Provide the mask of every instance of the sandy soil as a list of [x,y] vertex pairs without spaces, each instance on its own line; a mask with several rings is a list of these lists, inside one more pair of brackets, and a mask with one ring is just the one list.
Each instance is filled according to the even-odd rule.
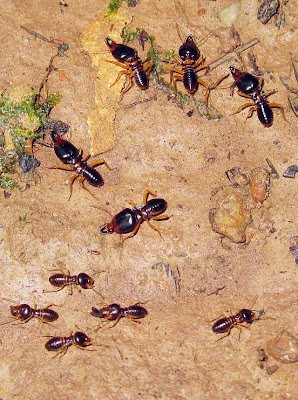
[[[145,93],[134,86],[123,98],[114,123],[116,138],[115,147],[103,155],[114,170],[98,167],[106,182],[102,188],[92,190],[99,200],[93,198],[76,183],[68,202],[68,172],[48,168],[59,163],[52,149],[39,146],[36,156],[42,163],[36,172],[40,182],[23,191],[14,191],[9,198],[1,197],[1,296],[9,300],[1,300],[1,321],[8,318],[10,304],[25,303],[42,307],[52,302],[61,317],[49,326],[34,319],[24,325],[1,325],[0,355],[0,400],[21,399],[201,399],[251,399],[297,399],[297,364],[283,364],[270,357],[261,364],[259,350],[285,329],[297,335],[297,286],[295,261],[289,250],[290,238],[297,235],[297,180],[283,178],[282,174],[289,165],[296,163],[297,123],[287,99],[290,94],[278,78],[290,76],[290,60],[295,58],[295,2],[290,0],[282,6],[286,16],[285,27],[277,30],[274,19],[264,26],[256,18],[259,2],[242,2],[235,28],[243,44],[257,37],[261,42],[249,50],[256,56],[258,68],[265,73],[265,91],[278,90],[270,99],[283,105],[288,123],[283,119],[279,109],[274,109],[274,125],[264,129],[255,115],[245,122],[247,111],[230,116],[246,100],[238,96],[229,97],[230,77],[222,83],[225,88],[212,91],[210,102],[224,116],[219,120],[208,120],[196,112],[190,117],[172,101],[153,82]],[[48,84],[50,92],[59,90],[63,99],[51,115],[71,125],[69,139],[88,154],[90,147],[87,119],[95,104],[95,73],[89,56],[82,48],[82,39],[87,29],[107,7],[106,1],[68,1],[68,7],[60,6],[59,1],[1,1],[1,86],[26,84],[38,88],[55,47],[34,38],[19,27],[23,25],[49,38],[61,39],[71,45],[66,57],[55,59],[55,67],[69,78],[63,81],[57,72],[51,74]],[[217,194],[231,187],[224,172],[237,165],[246,174],[256,167],[266,167],[265,158],[270,159],[281,177],[271,182],[269,198],[254,210],[254,235],[250,243],[239,244],[223,241],[211,228],[208,216],[210,209],[216,206]],[[175,48],[177,54],[182,39],[192,32],[198,41],[210,31],[224,27],[216,15],[229,1],[157,1],[141,0],[137,7],[126,9],[134,17],[130,28],[141,27],[154,36],[157,44],[163,49]],[[95,275],[96,287],[108,303],[116,302],[124,306],[145,301],[149,314],[139,325],[123,318],[116,327],[93,332],[99,322],[89,314],[92,306],[100,306],[101,298],[91,290],[75,291],[70,297],[66,289],[57,293],[42,293],[51,289],[48,279],[52,270],[63,266],[75,274],[82,272]],[[101,236],[98,228],[132,201],[141,205],[143,192],[148,188],[167,200],[170,220],[153,223],[161,230],[163,240],[145,223],[135,237],[122,243],[119,235]],[[251,329],[242,329],[241,341],[236,328],[224,339],[217,342],[209,321],[224,313],[235,313],[248,306],[258,294],[254,309],[266,309],[266,317],[252,324]],[[84,330],[100,346],[89,352],[72,347],[60,361],[45,350],[46,335],[66,336],[76,330]],[[212,83],[227,72],[230,64],[251,71],[246,51],[238,58],[215,69],[205,79]],[[199,48],[209,63],[219,58],[222,50],[218,37],[211,35]],[[179,282],[180,292],[162,266],[152,268],[158,263],[168,264]],[[122,107],[155,95],[157,99],[129,108]],[[201,87],[194,96],[201,101],[204,93]],[[146,56],[136,41],[141,58]],[[109,30],[104,36],[111,35],[113,19]],[[27,225],[19,220],[26,215]],[[92,255],[92,250],[100,251],[100,255]]]

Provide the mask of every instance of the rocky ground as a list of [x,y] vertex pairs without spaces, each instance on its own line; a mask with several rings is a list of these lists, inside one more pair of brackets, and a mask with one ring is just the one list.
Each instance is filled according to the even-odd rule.
[[[297,285],[295,260],[289,249],[297,232],[297,180],[282,177],[288,166],[296,163],[297,121],[288,99],[294,99],[295,76],[292,63],[296,60],[295,1],[282,1],[278,12],[266,25],[256,18],[261,2],[240,2],[233,30],[227,28],[218,15],[231,1],[188,1],[172,0],[165,2],[142,0],[133,8],[123,4],[117,16],[101,21],[107,9],[107,2],[102,0],[60,2],[2,1],[0,84],[2,89],[26,84],[38,89],[51,59],[57,50],[55,46],[31,35],[19,26],[24,26],[47,37],[67,42],[70,47],[65,56],[56,58],[47,85],[49,92],[59,91],[62,98],[50,116],[70,124],[68,139],[87,154],[101,137],[107,147],[101,156],[115,169],[110,171],[103,166],[97,168],[105,180],[103,188],[90,188],[97,201],[75,181],[70,201],[68,183],[71,173],[48,168],[60,164],[52,148],[35,145],[35,155],[42,163],[33,174],[19,176],[22,189],[1,194],[0,244],[1,248],[1,321],[9,319],[9,305],[24,303],[41,307],[51,304],[61,317],[55,322],[45,325],[34,319],[25,324],[1,325],[0,354],[0,396],[1,400],[20,399],[185,399],[216,400],[297,399],[297,364],[281,362],[269,353],[270,343],[284,330],[297,337]],[[256,38],[260,41],[242,53],[235,54],[202,78],[210,84],[229,72],[230,64],[256,75],[256,69],[263,74],[265,92],[277,89],[269,101],[283,105],[286,122],[278,108],[274,108],[274,124],[268,129],[261,125],[256,114],[246,121],[248,109],[230,116],[246,99],[228,92],[233,80],[229,76],[210,94],[210,103],[222,118],[210,119],[202,114],[204,94],[202,85],[194,96],[196,102],[189,102],[182,108],[170,97],[168,89],[152,80],[148,90],[140,91],[135,85],[120,100],[120,93],[124,78],[110,90],[120,68],[104,62],[112,59],[104,42],[106,35],[118,40],[126,21],[133,32],[139,28],[154,36],[154,43],[160,51],[178,50],[187,35],[193,34],[208,64]],[[170,220],[153,222],[161,232],[162,238],[144,222],[136,236],[122,243],[119,235],[102,236],[98,228],[132,201],[140,205],[146,188],[167,200]],[[239,195],[250,211],[253,221],[247,227],[245,241],[236,243],[211,230],[209,211],[219,206],[229,193]],[[268,198],[261,203],[253,202],[246,185],[233,188],[224,172],[235,167],[248,176],[255,167],[263,167],[272,172],[265,159],[270,160],[279,175],[272,174]],[[94,330],[100,322],[89,314],[93,306],[100,307],[103,302],[125,306],[144,301],[149,314],[138,325],[124,318],[112,329]],[[266,314],[247,329],[232,329],[230,336],[218,341],[219,336],[213,333],[211,320],[249,307],[257,295],[253,308]],[[52,289],[48,279],[53,269],[66,268],[73,274],[84,272],[94,276],[96,290],[104,300],[93,290],[75,290],[70,297],[66,288],[58,293],[43,293]],[[93,351],[83,351],[72,346],[61,360],[45,350],[46,335],[67,336],[78,330],[85,332],[98,346],[90,347]],[[86,49],[90,31],[102,49],[97,58]],[[291,356],[297,361],[297,339],[289,339]],[[130,44],[138,49],[142,59],[146,58],[149,42],[143,52],[137,40]],[[169,73],[163,73],[162,79],[169,83]],[[278,354],[286,352],[285,344]],[[184,94],[181,82],[177,87]],[[44,141],[52,142],[48,134]],[[211,31],[203,43],[199,42]]]

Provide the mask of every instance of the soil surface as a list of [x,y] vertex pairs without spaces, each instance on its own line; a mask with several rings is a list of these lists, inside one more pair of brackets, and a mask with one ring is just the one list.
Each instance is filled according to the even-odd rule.
[[[295,29],[295,1],[281,1],[279,13],[264,25],[256,18],[260,2],[241,1],[238,17],[234,23],[240,45],[258,37],[259,43],[208,73],[203,79],[210,84],[229,72],[229,65],[256,74],[248,54],[254,55],[258,69],[263,75],[265,92],[278,90],[268,99],[283,106],[287,122],[278,108],[274,108],[274,124],[268,129],[261,125],[255,112],[246,120],[248,108],[234,115],[229,115],[249,99],[230,95],[231,76],[224,80],[210,95],[210,102],[223,117],[216,120],[205,118],[191,103],[181,109],[162,87],[151,81],[149,89],[143,92],[134,85],[123,97],[114,116],[115,146],[101,155],[114,169],[110,172],[104,165],[97,168],[106,182],[102,188],[88,187],[97,200],[75,182],[70,201],[68,183],[71,172],[49,169],[52,165],[61,165],[52,148],[35,145],[35,156],[42,162],[33,175],[21,175],[23,191],[14,190],[8,198],[1,193],[0,245],[1,249],[1,320],[6,321],[10,315],[9,306],[24,303],[41,307],[51,304],[61,317],[51,324],[42,324],[35,318],[24,324],[1,325],[0,354],[0,400],[21,399],[162,399],[179,400],[186,399],[215,400],[298,399],[297,363],[280,363],[267,353],[266,345],[284,329],[297,336],[297,267],[290,251],[291,238],[297,234],[297,179],[284,178],[283,173],[289,165],[297,163],[297,121],[288,101],[293,95],[281,82],[280,77],[292,87],[296,85],[291,60],[297,60]],[[48,83],[49,93],[59,91],[63,98],[50,117],[68,123],[71,128],[67,138],[87,155],[91,149],[88,119],[96,107],[96,71],[82,43],[85,33],[96,20],[101,21],[108,2],[100,0],[59,2],[59,1],[1,1],[1,43],[0,82],[3,91],[7,86],[28,85],[38,89],[50,60],[56,52],[55,46],[32,36],[19,26],[24,26],[48,38],[61,39],[71,47],[64,57],[56,58]],[[233,43],[217,14],[231,1],[142,0],[134,7],[122,6],[123,11],[132,17],[131,29],[141,28],[155,37],[154,44],[164,51],[174,48],[176,53],[188,34],[193,34],[208,64],[221,57]],[[239,192],[228,180],[225,171],[237,166],[246,175],[256,167],[268,168],[267,157],[279,173],[279,180],[272,177],[268,199],[251,207],[253,221],[247,243],[233,243],[212,230],[209,219],[209,210],[218,206],[218,196],[228,191]],[[136,236],[122,242],[119,234],[102,236],[98,229],[132,201],[141,206],[145,189],[149,189],[168,202],[168,221],[152,221],[163,237],[144,223]],[[91,308],[112,303],[128,306],[143,301],[149,313],[138,325],[123,317],[115,327],[93,331],[101,321],[90,315]],[[232,329],[230,335],[222,340],[211,330],[214,318],[237,313],[241,308],[249,308],[256,295],[252,309],[267,311],[265,316],[251,325],[251,329]],[[53,290],[47,278],[60,268],[66,268],[73,274],[84,272],[94,277],[96,290],[104,300],[93,290],[74,290],[70,297],[66,288],[56,293],[43,292]],[[45,349],[46,336],[67,336],[78,330],[86,333],[96,345],[84,352],[73,345],[61,359]],[[118,40],[120,32],[115,32],[116,18],[105,23],[101,39],[110,36]],[[109,63],[110,81],[103,82],[107,93],[120,68]],[[145,51],[136,40],[132,44],[144,60],[149,44],[145,42]],[[202,85],[193,97],[199,101],[205,99]],[[282,12],[285,16],[285,25],[277,28]],[[111,59],[107,47],[102,59]],[[105,119],[98,128],[105,133]],[[169,83],[169,73],[164,73],[162,78]],[[178,89],[185,94],[182,83],[178,81]],[[268,359],[262,361],[263,348]],[[125,80],[123,76],[120,81],[120,91]]]

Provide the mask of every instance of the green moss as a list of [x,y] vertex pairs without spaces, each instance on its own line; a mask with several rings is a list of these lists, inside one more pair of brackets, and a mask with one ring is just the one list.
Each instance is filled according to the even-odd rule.
[[10,152],[6,153],[0,153],[0,171],[6,173],[14,173],[15,169],[15,165],[18,159],[17,153],[15,152]]
[[[36,92],[32,89],[20,87],[15,87],[9,91],[2,93],[0,97],[0,126],[5,133],[4,143],[2,143],[2,147],[5,150],[6,145],[11,141],[14,146],[14,150],[20,153],[23,151],[24,141],[23,139],[30,138],[38,138],[42,136],[42,133],[40,129],[47,120],[50,111],[61,99],[59,93],[55,93],[49,96],[47,102],[40,104],[36,102]],[[9,134],[10,138],[6,136]]]
[[152,61],[154,65],[154,68],[152,69],[152,73],[157,81],[158,83],[162,83],[162,79],[161,79],[160,75],[164,70],[164,62],[165,64],[164,58],[169,59],[173,56],[174,52],[173,48],[166,51],[158,50],[154,43],[155,39],[155,37],[151,35],[149,37],[150,44],[150,47],[148,51],[148,56]]
[[168,59],[172,58],[173,54],[174,56],[175,50],[173,49],[169,49],[168,51],[164,53],[164,56]]
[[159,74],[163,71],[163,67],[161,59],[163,52],[157,49],[154,44],[155,38],[154,36],[150,35],[149,38],[150,43],[150,47],[148,51],[148,56],[152,61],[154,65],[153,70],[152,68],[152,73],[159,84],[160,80]]
[[193,99],[192,96],[191,96],[187,94],[183,94],[180,92],[178,92],[176,98],[177,102],[181,104],[183,106],[184,106],[191,103]]
[[116,14],[121,6],[124,0],[111,0],[108,6],[107,11],[103,19],[104,19],[108,18]]
[[206,108],[206,106],[205,101],[200,100],[196,100],[193,96],[189,95],[188,96],[190,97],[194,104],[196,108],[196,109],[200,115],[205,117],[209,120],[218,120],[223,117],[222,116],[219,112],[212,104],[208,103],[208,108]]
[[4,189],[8,189],[13,190],[11,189],[19,188],[19,184],[13,179],[7,176],[0,175],[0,188]]
[[59,93],[60,92],[56,92],[54,93],[49,95],[47,101],[47,103],[51,106],[49,107],[53,108],[60,102],[62,97]]
[[0,131],[4,133],[0,136],[0,188],[8,189],[12,189],[19,186],[13,178],[1,175],[3,173],[8,173],[13,174],[15,171],[15,167],[20,157],[24,152],[26,140],[32,138],[41,138],[43,134],[41,127],[48,121],[48,117],[51,110],[61,99],[59,93],[55,93],[50,95],[45,103],[41,104],[37,102],[37,93],[31,88],[21,86],[10,88],[0,95]]
[[19,224],[21,228],[24,228],[28,223],[29,225],[29,221],[27,219],[27,212],[24,216],[20,216],[19,219]]
[[142,31],[138,28],[136,28],[136,31],[132,31],[128,26],[125,26],[122,31],[120,36],[123,40],[123,43],[128,43],[134,41],[140,33]]

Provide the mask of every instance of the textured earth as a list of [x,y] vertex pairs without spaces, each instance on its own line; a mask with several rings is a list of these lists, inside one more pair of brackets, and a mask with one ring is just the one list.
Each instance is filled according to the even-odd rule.
[[[234,115],[229,115],[248,100],[237,95],[230,96],[231,76],[224,80],[210,95],[210,102],[223,118],[209,119],[201,115],[192,102],[181,109],[164,88],[152,81],[148,90],[142,92],[134,85],[121,99],[119,94],[125,78],[111,89],[111,118],[96,120],[102,137],[112,124],[115,134],[115,146],[101,155],[113,168],[112,172],[103,166],[97,168],[105,180],[103,188],[90,188],[96,199],[74,182],[72,198],[68,201],[70,172],[49,168],[60,163],[52,149],[36,144],[34,151],[41,164],[34,174],[20,175],[22,190],[14,190],[9,197],[0,192],[1,220],[0,236],[1,256],[1,321],[6,321],[10,314],[9,305],[24,303],[44,307],[50,303],[61,317],[55,322],[44,325],[34,318],[25,324],[5,324],[0,327],[0,400],[21,399],[171,399],[293,400],[298,398],[297,363],[280,363],[267,352],[267,345],[285,329],[297,337],[297,267],[289,248],[297,232],[297,179],[284,178],[283,173],[289,165],[297,164],[297,120],[288,100],[295,96],[289,88],[297,87],[292,63],[297,59],[295,46],[297,42],[295,0],[281,1],[279,13],[264,25],[256,18],[260,2],[241,2],[234,27],[239,36],[231,37],[218,15],[231,1],[142,0],[133,8],[124,3],[118,14],[128,16],[130,29],[141,28],[155,37],[155,45],[163,51],[174,49],[176,54],[186,36],[193,33],[207,64],[217,60],[235,47],[257,38],[260,43],[226,61],[202,78],[210,84],[227,74],[230,64],[255,74],[257,68],[263,75],[265,92],[277,89],[269,101],[283,105],[286,122],[278,108],[274,109],[273,127],[263,128],[255,114],[246,120],[248,109]],[[49,92],[59,91],[63,98],[50,117],[70,124],[69,139],[87,155],[92,147],[88,123],[91,113],[100,108],[99,85],[106,94],[104,106],[108,111],[109,86],[116,78],[119,68],[109,63],[109,77],[99,80],[92,56],[85,49],[82,41],[93,23],[98,20],[101,41],[108,35],[118,40],[120,34],[117,17],[101,21],[108,4],[102,0],[60,2],[17,0],[0,2],[2,20],[1,29],[0,85],[2,90],[10,86],[28,85],[38,89],[56,49],[54,45],[34,37],[19,27],[24,26],[50,39],[60,39],[71,47],[64,57],[56,58],[47,84]],[[240,192],[243,188],[233,188],[224,171],[237,167],[246,175],[257,167],[269,168],[266,159],[270,160],[280,177],[272,176],[268,199],[251,207],[253,220],[246,243],[233,243],[212,230],[208,212],[218,205],[219,199],[226,191]],[[162,238],[144,222],[136,236],[122,243],[119,235],[102,236],[98,228],[132,201],[140,206],[146,188],[167,200],[170,220],[153,222],[162,234]],[[100,322],[90,315],[91,307],[101,307],[103,302],[127,306],[143,301],[149,313],[139,325],[123,318],[115,327],[94,331]],[[230,335],[222,340],[212,330],[211,320],[249,307],[257,295],[253,308],[266,314],[251,325],[251,329],[232,329]],[[84,272],[94,277],[96,291],[74,289],[71,297],[66,289],[53,294],[48,279],[52,272],[65,267],[73,274]],[[45,350],[46,336],[67,336],[78,330],[85,332],[97,344],[85,352],[73,346],[60,359]],[[149,43],[142,49],[137,40],[130,44],[137,48],[142,59],[146,58]],[[201,85],[194,97],[198,102],[204,100],[204,91]],[[111,59],[104,43],[102,60]],[[169,83],[169,73],[163,73],[163,79]],[[277,27],[285,14],[285,24]],[[182,83],[177,88],[183,93]]]

